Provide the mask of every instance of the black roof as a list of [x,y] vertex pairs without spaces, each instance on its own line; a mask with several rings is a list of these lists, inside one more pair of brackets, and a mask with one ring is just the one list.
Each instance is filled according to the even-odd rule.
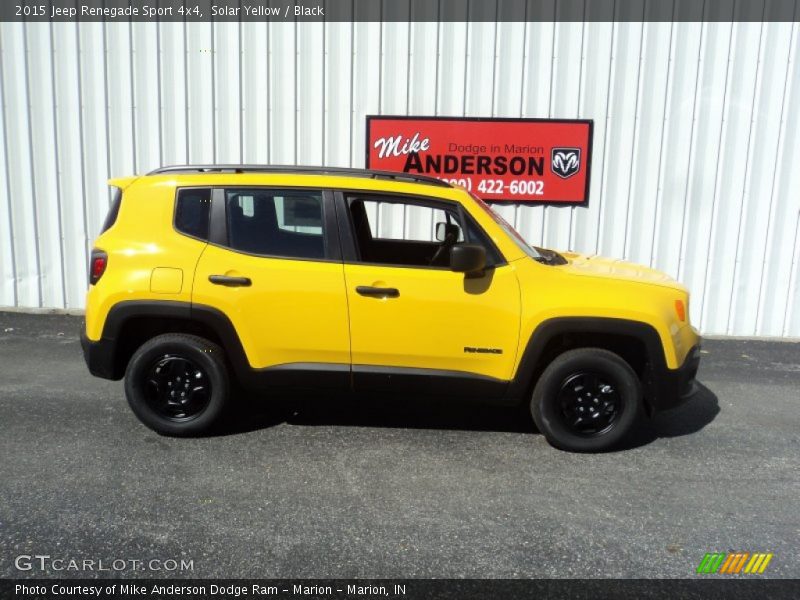
[[403,181],[448,187],[453,187],[448,183],[431,176],[418,175],[400,172],[340,167],[278,165],[226,164],[214,165],[209,164],[205,165],[177,165],[161,167],[148,173],[148,175],[153,175],[177,173],[274,173],[324,175],[334,175]]

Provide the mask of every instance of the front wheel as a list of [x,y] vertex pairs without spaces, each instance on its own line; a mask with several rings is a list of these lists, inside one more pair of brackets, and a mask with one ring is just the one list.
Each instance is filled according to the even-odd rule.
[[641,409],[641,387],[638,377],[628,363],[615,353],[600,348],[584,348],[565,352],[557,357],[544,371],[535,387],[531,401],[531,412],[536,425],[551,445],[564,450],[580,452],[594,452],[606,450],[618,444],[632,429],[638,420]]
[[183,334],[163,334],[150,339],[135,352],[128,365],[125,377],[125,391],[130,407],[142,423],[160,434],[176,436],[188,436],[206,433],[218,419],[227,403],[229,395],[229,382],[222,350],[219,346],[201,337]]

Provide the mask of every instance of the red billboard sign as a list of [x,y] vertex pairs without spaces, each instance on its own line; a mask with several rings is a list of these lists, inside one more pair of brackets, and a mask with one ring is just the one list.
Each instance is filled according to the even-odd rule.
[[465,187],[483,200],[490,202],[518,202],[585,206],[588,202],[593,121],[588,120],[482,118],[382,116],[367,116],[366,168],[433,176]]

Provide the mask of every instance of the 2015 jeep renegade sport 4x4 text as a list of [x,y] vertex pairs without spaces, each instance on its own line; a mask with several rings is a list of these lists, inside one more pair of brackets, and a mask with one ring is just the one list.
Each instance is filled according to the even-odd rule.
[[83,348],[91,374],[110,379],[123,378],[130,407],[144,424],[165,435],[197,435],[209,430],[228,403],[234,381],[255,389],[304,388],[372,393],[376,398],[388,393],[474,398],[507,403],[528,403],[537,427],[555,447],[592,452],[613,446],[634,427],[639,415],[668,408],[691,396],[699,360],[699,335],[688,321],[688,290],[661,272],[624,262],[530,247],[503,219],[467,191],[435,179],[364,170],[233,165],[168,167],[143,176],[109,181],[116,193],[106,224],[92,251]]

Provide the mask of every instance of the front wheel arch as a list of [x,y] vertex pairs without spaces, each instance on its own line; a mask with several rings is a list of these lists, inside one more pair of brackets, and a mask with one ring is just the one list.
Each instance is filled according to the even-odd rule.
[[649,415],[654,411],[654,399],[660,393],[654,382],[656,373],[664,373],[667,369],[665,355],[660,336],[654,327],[644,322],[623,319],[599,317],[560,317],[547,320],[538,325],[529,339],[508,389],[508,396],[523,405],[527,403],[539,378],[550,363],[561,354],[569,350],[591,347],[599,348],[615,353],[624,359],[637,375],[641,383],[646,409]]

